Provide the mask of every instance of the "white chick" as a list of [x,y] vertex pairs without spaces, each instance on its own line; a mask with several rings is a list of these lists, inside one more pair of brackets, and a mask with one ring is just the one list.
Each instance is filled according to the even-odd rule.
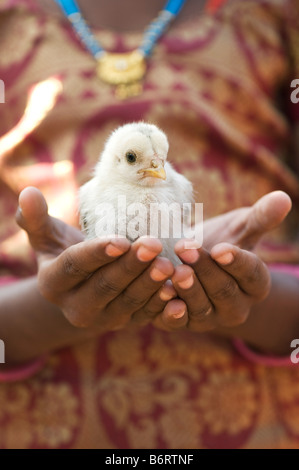
[[[163,247],[161,255],[167,257],[176,265],[180,262],[174,251],[174,246],[177,240],[183,236],[183,230],[177,237],[173,236],[172,230],[175,218],[181,228],[184,221],[182,208],[184,203],[193,203],[192,185],[185,177],[174,170],[170,163],[166,161],[169,147],[166,135],[157,126],[141,122],[124,125],[116,129],[108,139],[98,162],[95,167],[93,178],[83,185],[79,191],[79,208],[81,225],[87,239],[114,234],[125,236],[132,241],[144,235],[160,237]],[[180,212],[169,212],[169,207],[176,202]],[[159,232],[154,232],[153,227],[157,227],[157,219]],[[159,216],[154,222],[154,217]]]

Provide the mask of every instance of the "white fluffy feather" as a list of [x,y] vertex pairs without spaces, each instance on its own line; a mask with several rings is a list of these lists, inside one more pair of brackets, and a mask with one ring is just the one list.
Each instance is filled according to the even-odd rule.
[[[147,219],[138,225],[139,236],[149,235],[149,226],[150,222],[149,213],[150,203],[165,203],[169,205],[174,202],[181,204],[193,202],[193,196],[192,185],[185,177],[174,170],[170,163],[166,161],[168,150],[168,141],[166,135],[155,125],[140,122],[123,125],[115,130],[108,139],[98,162],[95,167],[92,179],[83,185],[79,191],[79,205],[81,225],[88,239],[98,236],[106,235],[107,225],[103,219],[107,220],[107,212],[103,213],[99,209],[104,204],[110,203],[116,211],[111,210],[111,217],[116,223],[111,233],[123,233],[131,219],[132,215],[121,218],[116,218],[119,196],[125,196],[127,206],[133,203],[142,203],[146,209]],[[174,252],[174,245],[178,239],[172,238],[161,239],[163,246],[162,256],[166,256],[176,265],[179,261]],[[166,180],[143,173],[147,169],[154,166],[165,169]],[[137,161],[131,163],[126,159],[128,154],[135,156]],[[126,236],[132,241],[137,237]],[[161,221],[166,220],[162,212]]]

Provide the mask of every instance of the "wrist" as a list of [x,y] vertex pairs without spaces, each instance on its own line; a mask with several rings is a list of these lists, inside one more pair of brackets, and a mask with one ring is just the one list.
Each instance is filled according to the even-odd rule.
[[52,351],[65,347],[87,339],[96,334],[91,328],[87,330],[78,328],[70,324],[59,307],[46,300],[39,292],[37,278],[32,277],[23,280],[13,279],[0,288],[0,313],[1,339],[5,345],[5,367],[13,367],[36,360],[38,358],[47,354]]
[[239,338],[249,345],[257,353],[273,354],[279,356],[285,356],[290,354],[290,344],[292,340],[299,337],[299,273],[297,278],[295,266],[288,270],[280,265],[277,269],[276,266],[270,266],[272,284],[270,292],[267,298],[261,302],[254,304],[246,321],[241,325],[231,328],[220,328],[215,332],[220,335],[232,338]]

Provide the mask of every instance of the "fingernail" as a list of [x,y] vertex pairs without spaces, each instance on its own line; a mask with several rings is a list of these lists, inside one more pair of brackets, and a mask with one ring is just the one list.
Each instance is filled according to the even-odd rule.
[[18,206],[15,216],[18,222],[23,219],[23,212],[21,207],[19,206]]
[[232,263],[234,259],[234,257],[232,253],[230,252],[224,254],[219,257],[215,258],[216,262],[222,265],[227,265]]
[[195,263],[199,258],[199,253],[197,250],[193,249],[186,249],[188,250],[184,250],[178,253],[181,259],[186,262],[189,263]]
[[168,301],[174,298],[176,296],[174,295],[173,295],[162,290],[159,295],[161,300],[164,301]]
[[150,261],[154,259],[158,254],[158,253],[151,250],[150,250],[144,246],[140,246],[137,251],[137,258],[141,261]]
[[161,288],[159,294],[160,297],[162,301],[168,301],[176,297],[177,295],[177,293],[171,281],[169,280],[167,280]]
[[111,244],[113,243],[108,243],[108,244],[105,249],[105,253],[109,256],[119,256],[124,254],[125,250],[117,247],[113,245]]
[[160,281],[164,280],[169,276],[158,269],[159,268],[153,267],[151,271],[150,272],[150,276],[152,280],[156,281]]
[[190,275],[190,276],[183,280],[179,282],[177,282],[178,286],[183,289],[187,289],[191,287],[192,287],[193,283],[194,283],[194,279],[193,275]]
[[161,289],[159,295],[161,300],[164,301],[168,301],[176,297],[177,294],[174,288],[171,286],[164,285]]
[[176,313],[172,315],[173,317],[177,319],[181,318],[185,315],[186,311],[186,309],[183,309],[176,312]]

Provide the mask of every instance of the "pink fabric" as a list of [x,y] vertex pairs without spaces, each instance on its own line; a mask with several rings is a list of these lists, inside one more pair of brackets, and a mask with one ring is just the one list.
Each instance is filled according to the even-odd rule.
[[250,349],[242,340],[236,338],[232,340],[235,348],[243,357],[251,362],[262,365],[271,367],[288,366],[292,366],[295,365],[291,362],[290,355],[283,357],[270,356],[257,353]]
[[[235,338],[233,341],[233,344],[236,350],[245,358],[251,362],[262,365],[271,367],[288,366],[292,366],[294,365],[291,360],[289,355],[285,357],[280,357],[260,354],[252,350],[239,338]],[[269,267],[271,271],[282,272],[293,275],[299,278],[299,266],[295,265],[279,264],[271,264]]]
[[0,287],[17,281],[18,279],[12,276],[2,276],[4,277],[0,277]]
[[21,366],[2,372],[0,370],[0,382],[10,382],[21,381],[29,378],[41,370],[45,364],[47,356],[42,357],[37,359],[31,362]]

